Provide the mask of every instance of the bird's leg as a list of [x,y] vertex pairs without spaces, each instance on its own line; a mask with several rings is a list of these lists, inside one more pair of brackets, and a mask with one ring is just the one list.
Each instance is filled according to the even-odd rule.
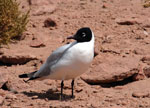
[[62,79],[61,84],[61,100],[63,97],[63,91],[64,81]]
[[73,99],[74,95],[74,78],[71,83],[72,89],[72,94],[71,96]]

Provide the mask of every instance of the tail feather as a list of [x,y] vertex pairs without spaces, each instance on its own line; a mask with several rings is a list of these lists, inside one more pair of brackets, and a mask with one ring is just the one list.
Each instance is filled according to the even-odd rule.
[[22,74],[18,76],[20,77],[18,78],[28,78],[28,74]]
[[19,78],[30,78],[38,71],[33,71],[35,72],[32,72],[28,74],[23,74],[19,75]]
[[32,77],[27,80],[24,82],[27,82],[31,80],[38,79],[40,77]]

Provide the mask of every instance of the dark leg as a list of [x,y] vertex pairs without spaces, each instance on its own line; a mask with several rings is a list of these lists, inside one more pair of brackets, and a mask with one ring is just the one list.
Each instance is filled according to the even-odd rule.
[[72,96],[71,96],[73,99],[74,95],[74,78],[71,83],[72,89]]
[[64,81],[62,79],[61,84],[61,100],[63,96],[63,91]]

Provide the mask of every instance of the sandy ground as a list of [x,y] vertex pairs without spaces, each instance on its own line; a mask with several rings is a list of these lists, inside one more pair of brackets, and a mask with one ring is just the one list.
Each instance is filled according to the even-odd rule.
[[[94,60],[90,68],[91,71],[94,70],[94,66],[99,64],[101,61],[101,57],[104,61],[110,54],[112,57],[125,56],[135,57],[139,59],[143,57],[148,56],[150,52],[150,13],[150,8],[144,8],[142,5],[144,0],[64,0],[66,1],[58,0],[44,0],[46,1],[38,0],[29,0],[23,1],[19,0],[21,1],[21,7],[23,11],[31,9],[30,15],[30,19],[27,30],[24,34],[24,39],[15,43],[11,43],[8,48],[4,46],[4,47],[0,49],[5,54],[22,54],[33,55],[40,59],[40,60],[44,62],[51,52],[60,46],[67,43],[66,37],[71,35],[75,33],[79,28],[88,26],[92,29],[95,35],[96,41],[95,45],[97,49],[98,54]],[[121,85],[117,84],[114,86],[109,85],[109,86],[96,85],[92,85],[85,83],[79,76],[75,81],[75,98],[73,99],[70,98],[71,92],[71,88],[70,86],[71,80],[65,82],[64,93],[65,97],[65,101],[60,101],[60,81],[49,80],[39,81],[33,81],[26,83],[21,79],[18,78],[18,74],[27,73],[37,70],[41,65],[41,61],[36,60],[20,65],[12,65],[0,64],[0,71],[7,73],[12,86],[19,93],[15,94],[8,91],[1,90],[5,97],[3,104],[0,108],[81,108],[79,107],[88,108],[150,108],[150,79],[146,78],[144,80],[136,81]],[[50,27],[44,27],[44,21],[50,18],[57,24]],[[35,44],[42,43],[46,46],[36,48],[31,47],[35,40]],[[138,62],[142,64],[143,68],[150,67],[148,63]],[[105,52],[103,50],[109,50]]]

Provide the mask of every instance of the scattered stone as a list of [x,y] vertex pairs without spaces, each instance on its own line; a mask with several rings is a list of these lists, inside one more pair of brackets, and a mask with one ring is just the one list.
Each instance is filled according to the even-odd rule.
[[37,99],[39,97],[36,95],[31,97],[33,98],[31,99]]
[[38,48],[41,47],[45,47],[45,45],[41,40],[35,39],[31,41],[33,42],[30,43],[30,47]]
[[143,5],[144,8],[146,8],[150,7],[150,1],[149,0],[145,0],[145,3]]
[[8,80],[7,73],[1,72],[0,70],[0,89]]
[[103,4],[102,8],[107,8],[107,5],[105,4]]
[[145,67],[143,70],[146,77],[150,78],[150,67]]
[[0,50],[0,55],[4,54],[4,52]]
[[6,93],[4,90],[0,89],[0,96],[5,97]]
[[137,73],[138,73],[138,59],[133,57],[124,57],[124,58],[119,56],[115,57],[110,56],[106,56],[108,57],[102,61],[101,62],[100,64],[95,66],[94,68],[93,66],[93,70],[89,72],[82,75],[81,78],[81,79],[90,84],[95,84],[110,83],[114,82],[121,81],[132,76]]
[[134,75],[133,75],[132,79],[135,81],[137,81],[145,79],[145,74],[144,74],[142,65],[139,65],[139,72]]
[[130,18],[126,18],[122,19],[124,18],[120,19],[122,18],[117,18],[116,21],[117,24],[122,25],[130,25],[139,24],[138,20],[136,19]]
[[143,31],[144,34],[148,36],[149,35],[147,31]]
[[3,84],[2,89],[5,90],[9,91],[16,94],[17,93],[18,93],[13,87],[11,83],[12,82],[8,80],[8,81]]
[[53,27],[57,26],[56,22],[50,18],[49,18],[45,20],[44,23],[44,27]]
[[132,79],[134,80],[132,81],[137,81],[145,79],[145,75],[142,73],[135,73],[137,74],[133,75]]
[[0,56],[0,62],[7,64],[24,64],[32,60],[37,60],[39,59],[35,56],[31,55],[25,55],[21,54],[23,55],[19,54],[9,54],[11,55],[7,54],[2,54],[4,55]]
[[39,6],[44,5],[48,5],[50,3],[49,0],[28,0],[29,4]]
[[116,106],[118,105],[110,107],[113,108],[125,108],[127,107],[121,106]]
[[147,64],[150,65],[150,56],[146,56],[141,59],[142,62]]
[[132,95],[133,97],[140,98],[150,97],[150,93],[148,92],[133,92]]
[[54,11],[55,13],[56,7],[55,5],[47,6],[49,5],[43,5],[41,6],[37,7],[39,8],[34,8],[33,11],[33,15],[37,16],[47,14],[52,14]]
[[0,96],[0,106],[2,106],[4,102],[4,97]]
[[99,53],[97,50],[94,50],[94,57],[96,57]]
[[53,13],[56,9],[56,2],[58,1],[44,0],[28,0],[29,5],[32,5],[32,9],[33,15],[37,16],[39,15],[48,14],[46,13],[50,14]]
[[114,87],[114,89],[119,90],[124,89],[124,86],[118,86]]
[[9,94],[9,92],[6,96],[6,99],[12,99],[13,100],[18,98],[13,94]]
[[84,90],[80,87],[76,87],[75,91],[78,93],[83,91]]

